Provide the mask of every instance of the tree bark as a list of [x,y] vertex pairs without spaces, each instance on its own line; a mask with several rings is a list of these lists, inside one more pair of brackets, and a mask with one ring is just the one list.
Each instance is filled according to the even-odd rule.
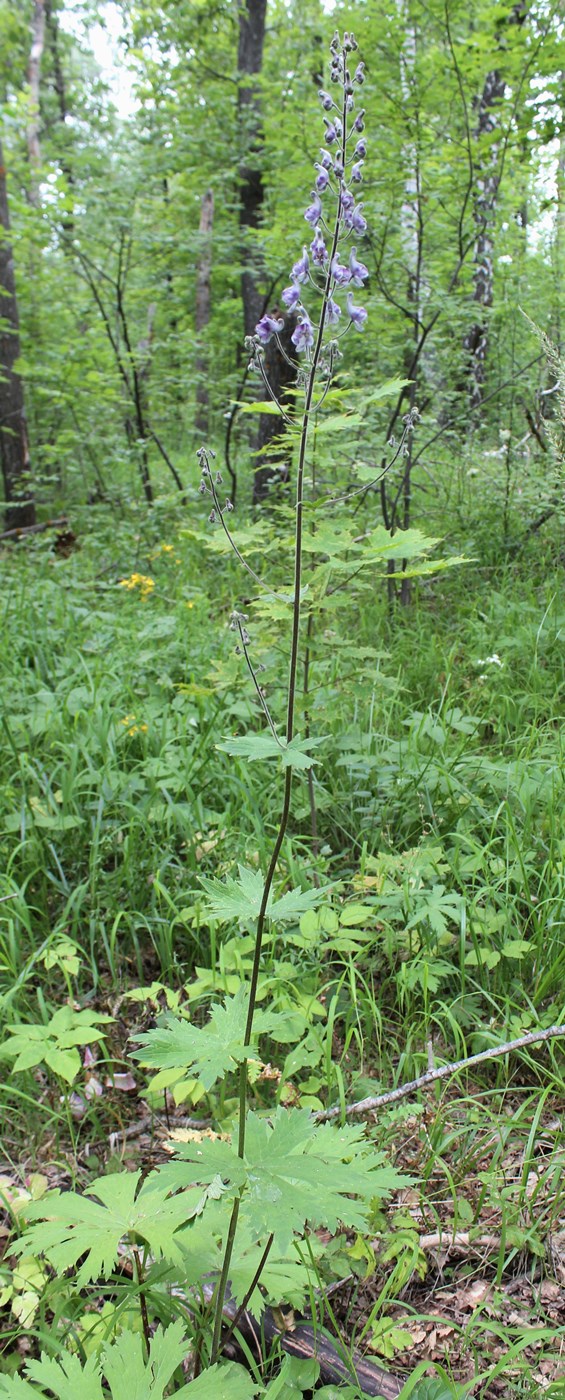
[[[488,313],[493,303],[493,279],[494,233],[497,200],[501,176],[498,140],[490,144],[485,156],[478,155],[474,194],[474,216],[476,231],[473,276],[473,300],[476,311],[475,319],[464,339],[464,348],[469,358],[469,395],[471,408],[476,411],[482,404],[488,349]],[[504,99],[506,82],[502,68],[496,67],[488,71],[477,107],[477,121],[474,136],[477,143],[494,134],[499,126],[499,108]],[[504,24],[523,25],[527,14],[528,0],[518,0]]]
[[41,153],[39,135],[40,111],[40,91],[41,63],[44,49],[45,27],[45,19],[44,0],[34,0],[32,23],[32,41],[28,68],[29,92],[29,110],[27,128],[27,141],[31,175],[30,182],[30,201],[36,208],[39,204],[39,173],[41,162]]
[[238,111],[241,152],[239,171],[240,203],[240,224],[242,248],[242,293],[245,335],[252,335],[261,314],[262,298],[258,286],[259,263],[249,233],[260,228],[264,194],[262,167],[262,153],[263,135],[260,97],[257,84],[253,80],[262,68],[267,0],[240,0],[239,16],[238,69],[239,74]]
[[196,377],[196,407],[195,426],[196,432],[201,439],[205,439],[208,432],[209,398],[207,377],[208,363],[205,341],[205,332],[210,320],[211,292],[212,238],[214,211],[214,193],[209,188],[202,197],[199,231],[199,254],[196,279],[195,327],[197,348],[195,365]]
[[[69,111],[65,80],[61,59],[59,44],[59,30],[57,14],[53,7],[53,0],[44,0],[45,17],[53,68],[53,80],[58,106],[60,126],[65,130]],[[70,190],[74,183],[73,170],[65,145],[59,158],[61,168]],[[74,218],[71,211],[63,220],[63,227],[67,235],[71,237],[74,231]]]
[[30,464],[22,380],[13,367],[20,353],[19,324],[13,257],[9,233],[10,228],[5,167],[0,140],[0,456],[6,505],[5,516],[5,529],[25,527],[35,524],[35,506],[29,479]]
[[[256,446],[257,455],[253,491],[253,501],[255,505],[267,497],[270,486],[276,481],[289,481],[290,465],[287,452],[280,440],[284,431],[284,424],[280,418],[272,414],[262,414],[260,418]],[[264,366],[271,388],[279,403],[283,404],[287,390],[296,382],[296,371],[279,350],[277,343],[273,338],[265,349]],[[296,323],[295,318],[285,316],[285,325],[280,334],[280,341],[287,356],[291,359],[294,353],[291,336]],[[276,315],[285,314],[276,308]]]

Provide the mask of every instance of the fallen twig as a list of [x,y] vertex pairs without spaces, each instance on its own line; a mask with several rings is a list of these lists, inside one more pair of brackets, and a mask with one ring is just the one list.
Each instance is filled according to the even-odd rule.
[[[370,1112],[401,1099],[437,1081],[478,1064],[528,1046],[534,1044],[565,1036],[565,1026],[553,1026],[547,1029],[531,1032],[519,1038],[480,1052],[467,1058],[448,1063],[425,1073],[419,1077],[396,1088],[376,1096],[371,1096],[346,1107],[345,1112],[346,1117]],[[341,1104],[315,1114],[317,1121],[326,1121],[340,1116],[342,1111]]]
[[34,524],[32,525],[13,528],[0,533],[0,540],[14,538],[14,539],[44,532],[50,529],[65,528],[69,522],[67,517],[61,517],[56,519]]

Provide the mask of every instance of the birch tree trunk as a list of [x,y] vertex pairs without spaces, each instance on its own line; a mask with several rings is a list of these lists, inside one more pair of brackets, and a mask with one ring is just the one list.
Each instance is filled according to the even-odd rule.
[[207,378],[208,366],[208,359],[205,341],[205,334],[210,318],[211,294],[212,240],[214,210],[214,194],[209,188],[202,197],[199,231],[199,252],[196,281],[195,325],[197,348],[195,365],[196,377],[196,404],[195,429],[201,439],[205,439],[208,432],[209,410],[209,395]]
[[34,0],[32,22],[32,40],[28,68],[29,92],[29,108],[27,128],[27,141],[31,175],[29,197],[32,204],[37,207],[39,203],[39,172],[41,164],[41,155],[39,135],[40,111],[40,89],[41,63],[44,49],[45,29],[45,19],[44,0]]
[[[500,128],[499,112],[505,96],[506,81],[501,66],[492,68],[487,74],[477,106],[477,122],[474,133],[478,151],[477,158],[473,208],[476,231],[473,274],[473,300],[476,312],[474,321],[464,339],[464,348],[469,357],[469,396],[471,408],[478,411],[482,403],[488,351],[488,336],[489,313],[493,303],[493,268],[496,208],[501,176],[500,157],[500,140],[491,140],[485,152],[485,138],[492,137]],[[503,26],[523,24],[527,16],[528,0],[517,0],[509,16],[504,19]]]
[[5,167],[0,140],[0,456],[6,505],[5,514],[5,526],[7,530],[35,524],[35,507],[29,480],[29,453],[22,380],[13,367],[20,353],[19,326],[12,247],[10,241],[10,229]]

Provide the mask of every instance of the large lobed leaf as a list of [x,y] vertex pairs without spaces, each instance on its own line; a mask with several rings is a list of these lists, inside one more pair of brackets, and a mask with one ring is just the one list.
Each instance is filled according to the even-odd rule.
[[[165,1330],[158,1328],[151,1341],[149,1361],[144,1360],[142,1339],[139,1334],[127,1331],[103,1349],[102,1358],[91,1356],[83,1368],[77,1356],[63,1352],[58,1360],[42,1354],[41,1359],[29,1361],[26,1370],[29,1381],[16,1377],[0,1376],[0,1397],[5,1396],[9,1400],[40,1400],[48,1391],[58,1400],[103,1400],[109,1392],[101,1386],[103,1378],[109,1387],[112,1400],[161,1400],[174,1374],[185,1358],[189,1348],[184,1336],[184,1324],[179,1320]],[[258,1392],[258,1386],[241,1366],[230,1363],[212,1367],[196,1380],[176,1390],[175,1395],[185,1400],[252,1400]]]
[[50,1191],[39,1201],[25,1205],[26,1218],[35,1222],[11,1248],[14,1253],[30,1253],[43,1256],[59,1274],[75,1266],[83,1258],[75,1278],[79,1287],[99,1277],[111,1275],[122,1239],[128,1236],[140,1236],[156,1259],[165,1258],[172,1263],[180,1263],[183,1256],[175,1234],[192,1212],[185,1197],[169,1198],[157,1172],[152,1172],[140,1186],[141,1172],[112,1174],[95,1180],[82,1195],[72,1192]]
[[191,1183],[210,1184],[219,1174],[233,1194],[241,1192],[240,1217],[252,1240],[264,1240],[273,1232],[275,1249],[285,1254],[295,1236],[302,1234],[306,1225],[337,1231],[339,1223],[362,1231],[370,1202],[410,1182],[390,1167],[365,1139],[363,1127],[318,1125],[306,1109],[278,1110],[273,1122],[250,1111],[247,1117],[245,1156],[240,1160],[233,1145],[208,1139],[179,1145],[176,1153],[179,1160],[164,1169],[164,1176],[173,1190]]

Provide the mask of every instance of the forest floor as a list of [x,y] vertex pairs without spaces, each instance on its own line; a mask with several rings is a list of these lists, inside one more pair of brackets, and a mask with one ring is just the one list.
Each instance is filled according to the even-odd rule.
[[[74,1075],[54,1060],[6,1068],[1,1089],[4,1125],[0,1188],[7,1204],[0,1300],[4,1363],[30,1356],[64,1315],[43,1283],[27,1313],[9,1247],[22,1202],[52,1186],[81,1189],[102,1174],[155,1167],[182,1133],[231,1132],[236,1105],[230,1086],[208,1094],[192,1081],[154,1089],[131,1055],[132,1039],[165,1008],[202,1006],[210,995],[236,991],[250,968],[249,940],[208,929],[198,900],[199,879],[228,872],[236,859],[256,865],[268,849],[278,797],[258,764],[247,770],[214,748],[226,730],[256,719],[244,676],[233,667],[225,626],[233,582],[215,563],[204,584],[204,545],[170,518],[158,532],[136,525],[82,539],[80,548],[59,556],[45,538],[4,556],[3,724],[0,739],[2,1015],[6,1028],[48,1026],[64,1005],[111,1018],[97,1041],[94,1027]],[[319,688],[309,696],[316,726],[333,735],[332,754],[318,780],[318,856],[312,861],[306,787],[298,783],[291,839],[280,870],[283,882],[301,868],[333,882],[324,926],[302,919],[283,947],[267,941],[262,997],[303,1016],[309,1055],[295,1068],[285,1045],[272,1045],[254,1090],[256,1107],[267,1111],[271,1094],[316,1111],[404,1082],[427,1068],[555,1023],[563,1016],[565,869],[563,714],[565,662],[562,580],[550,541],[547,551],[473,572],[473,591],[456,578],[417,586],[411,610],[391,623],[381,595],[364,607],[354,645],[346,634],[352,620],[336,616],[331,661],[319,660]],[[564,1042],[554,1042],[433,1086],[368,1118],[371,1141],[412,1183],[375,1210],[367,1234],[327,1237],[316,1303],[324,1327],[398,1376],[409,1376],[419,1362],[437,1363],[476,1398],[565,1395]],[[271,676],[279,645],[267,623],[256,644]],[[103,1290],[80,1301],[86,1314],[109,1302]],[[154,580],[152,589],[121,586],[132,576]]]

